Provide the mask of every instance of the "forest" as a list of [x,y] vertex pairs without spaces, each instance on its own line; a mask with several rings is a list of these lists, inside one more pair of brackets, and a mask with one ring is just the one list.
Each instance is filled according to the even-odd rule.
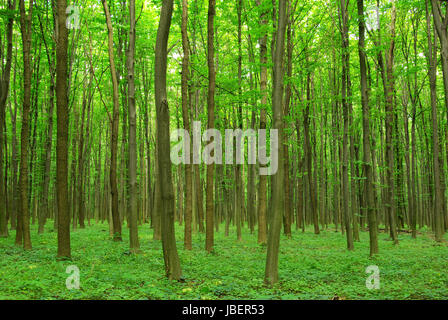
[[150,300],[435,300],[448,299],[448,1],[435,0],[0,0],[0,300],[69,300],[73,299]]

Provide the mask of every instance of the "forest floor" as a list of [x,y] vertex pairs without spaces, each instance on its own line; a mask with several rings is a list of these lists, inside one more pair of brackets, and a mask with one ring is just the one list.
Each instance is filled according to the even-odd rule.
[[[228,238],[224,234],[224,224],[215,235],[215,253],[207,254],[204,249],[205,234],[193,234],[193,251],[183,250],[183,228],[176,226],[177,245],[185,282],[170,281],[165,278],[161,242],[152,240],[152,232],[148,225],[140,226],[139,231],[142,254],[130,255],[128,251],[128,229],[123,226],[123,242],[119,243],[109,240],[108,224],[98,224],[71,232],[72,261],[56,261],[56,233],[52,229],[53,221],[48,221],[46,233],[37,236],[37,226],[32,226],[33,250],[26,252],[14,245],[14,230],[7,239],[0,239],[0,299],[448,299],[448,241],[436,244],[430,233],[422,232],[415,241],[408,233],[399,233],[400,244],[395,247],[384,232],[379,234],[380,253],[373,258],[369,258],[368,232],[361,232],[361,242],[356,242],[354,252],[346,251],[345,237],[333,230],[323,230],[320,235],[314,235],[311,226],[308,232],[294,231],[291,240],[281,235],[279,270],[280,282],[272,288],[265,287],[263,283],[265,265],[266,247],[258,245],[256,233],[252,234],[244,227],[242,243],[237,242],[233,228]],[[76,265],[80,271],[80,289],[67,290],[65,281],[71,274],[66,272],[69,265]],[[366,268],[371,265],[378,265],[380,273],[380,289],[367,289],[366,280],[372,273],[366,273]]]

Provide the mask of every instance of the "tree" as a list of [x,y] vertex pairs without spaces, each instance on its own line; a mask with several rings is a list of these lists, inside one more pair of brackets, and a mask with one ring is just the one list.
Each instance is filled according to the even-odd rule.
[[[293,9],[291,5],[291,1],[288,1],[287,18],[287,29],[286,33],[287,37],[286,53],[287,59],[286,75],[288,80],[287,81],[285,92],[284,113],[285,117],[288,117],[290,112],[290,105],[292,93],[291,84],[293,61],[292,62],[293,56],[293,36],[292,32],[295,9],[297,2],[296,0]],[[286,140],[283,145],[284,151],[284,174],[285,196],[285,211],[283,221],[284,219],[284,233],[288,238],[292,238],[291,229],[291,196],[289,172],[290,164],[288,143]]]
[[[278,261],[280,234],[285,202],[284,193],[284,171],[283,154],[284,150],[283,145],[283,107],[282,103],[283,97],[283,59],[285,44],[286,18],[286,4],[287,0],[279,0],[278,9],[278,25],[276,33],[273,74],[273,84],[272,95],[273,109],[274,129],[278,130],[278,143],[277,147],[278,157],[278,169],[276,174],[272,178],[272,217],[267,246],[267,253],[265,273],[265,284],[272,285],[278,282]],[[275,153],[275,150],[270,151]]]
[[305,47],[306,73],[306,105],[303,118],[304,128],[304,138],[305,160],[307,174],[307,178],[309,195],[311,210],[311,214],[313,222],[315,234],[320,234],[320,230],[319,226],[316,196],[316,190],[313,175],[312,150],[310,132],[310,105],[313,103],[311,93],[312,89],[311,88],[314,80],[311,71],[311,66],[309,60],[309,50]]
[[[260,91],[262,95],[261,101],[260,122],[260,130],[266,129],[266,109],[268,100],[267,83],[267,33],[264,29],[262,35],[259,40],[260,56]],[[258,198],[259,198],[257,210],[258,220],[258,244],[265,244],[267,240],[267,233],[266,204],[267,200],[266,189],[267,178],[264,174],[259,177],[258,192]],[[266,13],[262,8],[262,4],[261,0],[257,0],[257,5],[262,11],[260,14],[260,25],[265,29],[267,25]]]
[[[242,0],[238,0],[237,3],[238,32],[237,31],[238,43],[238,108],[237,112],[238,124],[238,128],[242,131],[237,134],[236,140],[238,144],[242,139],[243,120],[242,111],[242,47],[242,20],[241,16],[243,3]],[[244,197],[242,175],[242,164],[236,164],[235,169],[235,221],[237,232],[237,240],[240,241],[242,240],[241,229],[242,216],[244,208]],[[239,148],[236,152],[241,152]]]
[[365,46],[365,26],[364,5],[363,0],[357,0],[359,36],[358,43],[358,49],[360,65],[360,89],[361,93],[362,115],[363,143],[363,169],[365,181],[364,186],[367,208],[366,207],[369,228],[370,250],[370,256],[378,253],[377,227],[376,214],[374,207],[374,190],[372,168],[370,133],[370,118],[369,101],[367,81],[367,72]]
[[390,41],[389,46],[386,52],[386,74],[385,97],[385,107],[386,117],[385,121],[386,139],[386,151],[387,173],[387,207],[386,205],[390,223],[390,233],[395,245],[398,244],[398,238],[396,224],[395,190],[394,181],[394,137],[393,130],[395,122],[394,99],[394,84],[395,84],[393,71],[394,71],[395,32],[396,16],[396,10],[395,1],[392,0],[390,31]]
[[349,194],[348,168],[349,162],[348,138],[349,126],[349,108],[347,100],[349,91],[348,86],[349,46],[348,39],[348,0],[340,0],[340,16],[342,21],[342,25],[340,25],[342,42],[342,88],[341,86],[342,94],[343,118],[343,152],[342,175],[342,186],[343,190],[342,195],[343,195],[342,199],[344,207],[343,211],[348,250],[354,250],[353,237],[351,226],[351,215],[352,213],[349,208],[350,197]]
[[155,82],[155,95],[157,130],[157,138],[159,183],[161,196],[161,211],[162,243],[166,274],[169,279],[179,280],[181,277],[181,270],[180,263],[177,251],[174,230],[174,195],[172,182],[171,163],[165,160],[170,158],[170,145],[169,112],[166,89],[167,51],[167,45],[170,29],[173,6],[173,0],[164,0],[162,5],[157,36],[155,51],[155,71],[154,76]]
[[57,110],[57,144],[56,148],[57,156],[56,162],[57,168],[57,176],[56,180],[57,186],[58,238],[58,250],[57,254],[58,258],[71,258],[70,235],[70,218],[68,198],[68,127],[69,123],[68,110],[68,92],[67,88],[68,70],[67,48],[68,46],[68,31],[66,25],[66,18],[65,13],[67,6],[67,0],[57,0],[57,24],[56,65],[56,88]]
[[[207,31],[207,45],[208,75],[209,80],[208,85],[207,112],[208,120],[207,127],[213,130],[215,125],[214,120],[215,116],[214,111],[215,80],[216,74],[215,75],[214,55],[214,27],[215,5],[215,0],[209,0]],[[213,251],[214,241],[214,201],[213,197],[214,171],[214,163],[210,164],[207,164],[206,179],[206,251],[210,252]]]
[[136,138],[137,125],[135,99],[135,86],[134,67],[135,45],[135,28],[136,24],[135,17],[135,0],[129,0],[129,10],[130,18],[129,22],[130,26],[129,31],[129,45],[127,53],[128,89],[129,124],[129,197],[130,207],[129,220],[130,242],[131,251],[138,251],[140,247],[138,235],[138,221],[137,202],[137,179],[136,175],[137,167],[137,136]]
[[[433,167],[434,189],[434,204],[433,208],[435,233],[435,240],[438,242],[442,241],[443,232],[442,229],[442,204],[443,198],[441,192],[440,177],[441,173],[439,159],[439,132],[437,114],[437,94],[436,90],[437,78],[437,55],[436,45],[431,39],[433,34],[430,26],[428,9],[426,7],[427,25],[428,53],[429,71],[430,92],[431,106],[432,129],[433,141]],[[435,6],[433,2],[433,7]]]
[[24,90],[22,116],[21,141],[20,166],[19,186],[20,190],[19,215],[21,222],[23,247],[26,251],[32,249],[30,233],[30,223],[28,195],[29,189],[28,164],[29,143],[30,121],[31,91],[31,74],[32,76],[31,61],[32,19],[33,5],[33,0],[29,1],[28,14],[26,11],[24,0],[19,0],[20,16],[20,26],[22,38],[23,52],[23,82]]
[[102,0],[103,7],[108,31],[108,47],[109,59],[113,88],[113,108],[111,126],[112,126],[111,137],[110,181],[112,203],[112,207],[113,241],[122,241],[121,230],[121,222],[119,213],[118,200],[117,171],[118,134],[119,118],[119,99],[118,82],[114,56],[113,29],[109,10],[107,0]]
[[[42,201],[39,214],[39,224],[38,233],[41,234],[44,232],[44,226],[50,212],[48,197],[49,199],[49,189],[50,185],[52,157],[51,157],[53,142],[53,126],[54,122],[53,120],[55,92],[55,75],[56,71],[55,64],[55,41],[51,41],[51,45],[47,44],[43,23],[40,15],[38,15],[39,21],[39,26],[42,34],[42,38],[45,46],[50,76],[48,111],[48,126],[45,147],[45,156],[42,157],[43,178],[42,193]],[[57,27],[56,21],[53,24],[53,31],[56,36]],[[52,19],[56,16],[56,10],[53,10]]]
[[[12,46],[13,28],[14,18],[12,14],[6,19],[6,30],[7,48],[6,52],[5,63],[2,67],[2,72],[0,76],[0,237],[7,237],[8,235],[7,217],[6,210],[6,192],[7,194],[6,186],[3,182],[4,180],[3,173],[4,175],[3,163],[4,155],[3,150],[5,133],[6,129],[4,126],[6,114],[6,104],[9,92],[10,76],[12,61]],[[15,10],[15,0],[8,0],[8,10],[12,11]]]
[[[189,68],[189,53],[190,49],[188,37],[188,31],[187,27],[188,21],[188,0],[182,0],[182,18],[181,22],[182,44],[183,55],[182,64],[182,77],[181,81],[182,101],[182,115],[184,128],[191,136],[190,123],[190,113],[189,111],[190,99],[188,87],[189,75],[190,77]],[[192,164],[188,161],[185,165],[185,222],[184,243],[185,249],[190,250],[192,249],[192,235],[191,231],[192,215]],[[191,159],[191,154],[187,154],[189,160]]]

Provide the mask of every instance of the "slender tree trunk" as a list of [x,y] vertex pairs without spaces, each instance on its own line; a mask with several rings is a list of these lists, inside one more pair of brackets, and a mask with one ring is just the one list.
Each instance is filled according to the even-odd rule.
[[[39,234],[43,233],[46,220],[48,218],[50,210],[49,209],[48,197],[49,195],[49,188],[51,173],[51,154],[53,143],[53,115],[54,107],[55,85],[55,77],[54,54],[53,47],[51,52],[48,52],[48,46],[47,49],[47,56],[49,65],[50,73],[49,101],[48,110],[48,127],[46,140],[45,145],[45,154],[43,158],[44,160],[42,165],[43,169],[43,174],[42,199],[42,203],[39,216],[39,227],[38,232]],[[54,29],[56,32],[56,25]],[[43,39],[45,36],[43,32]]]
[[70,219],[68,197],[68,126],[69,122],[68,113],[68,102],[67,89],[68,67],[67,51],[68,43],[68,31],[65,24],[66,18],[65,12],[67,7],[67,0],[58,0],[57,5],[57,23],[58,27],[56,53],[56,88],[57,110],[57,144],[56,148],[57,158],[56,162],[57,170],[57,176],[56,180],[57,186],[57,201],[58,223],[58,251],[57,256],[60,258],[71,258],[70,241]]
[[118,201],[117,172],[118,133],[119,117],[119,96],[117,75],[114,56],[113,31],[112,24],[109,10],[107,0],[102,0],[103,7],[108,31],[108,44],[110,68],[113,86],[113,104],[111,140],[110,178],[110,180],[112,207],[113,231],[114,232],[113,239],[115,241],[122,241],[121,230],[121,224],[119,212]]
[[[80,128],[74,128],[74,130],[77,130],[79,135],[78,148],[78,155],[77,178],[77,183],[76,187],[77,199],[78,204],[77,205],[77,214],[80,228],[83,229],[85,228],[85,211],[84,186],[84,135],[85,115],[85,111],[87,103],[87,86],[84,86],[83,92],[81,116],[81,123]],[[76,221],[73,222],[76,224]]]
[[22,226],[23,247],[26,251],[32,249],[31,243],[30,232],[29,204],[28,199],[29,190],[28,163],[29,144],[30,124],[29,116],[31,103],[31,57],[30,53],[31,48],[32,28],[32,19],[33,1],[29,2],[28,15],[26,12],[24,0],[19,0],[20,14],[20,24],[23,46],[23,66],[24,70],[23,77],[24,93],[22,115],[21,142],[20,173],[19,181],[20,195],[20,203],[19,213]]
[[137,122],[135,100],[134,56],[135,54],[135,39],[136,35],[135,29],[136,25],[135,16],[135,0],[129,0],[129,12],[130,16],[129,27],[129,45],[127,53],[128,89],[129,124],[129,176],[129,204],[130,202],[129,223],[130,247],[132,252],[138,251],[140,247],[138,235],[138,226],[137,195],[138,197],[137,174]]
[[398,238],[396,224],[396,204],[395,206],[394,169],[394,135],[393,130],[395,121],[394,100],[394,77],[393,73],[394,63],[395,34],[396,9],[394,0],[392,2],[390,32],[391,38],[388,50],[386,52],[386,89],[385,87],[386,113],[385,125],[386,133],[386,151],[387,173],[387,211],[390,223],[390,233],[395,245],[398,244]]
[[[311,215],[313,222],[315,235],[320,233],[317,208],[316,197],[313,178],[312,166],[312,150],[310,138],[310,115],[311,94],[311,90],[310,86],[313,81],[313,78],[310,70],[307,70],[307,90],[307,100],[303,119],[304,125],[305,155],[305,159],[307,174],[307,179],[309,195],[309,199],[311,207]],[[305,53],[306,57],[306,62],[309,68],[309,64],[308,49]]]
[[[291,3],[292,2],[288,1],[287,20],[287,29],[286,33],[287,37],[286,54],[287,58],[287,73],[288,81],[286,85],[285,92],[285,98],[284,109],[283,113],[285,117],[289,116],[290,109],[291,93],[291,83],[290,79],[292,78],[292,60],[293,56],[292,21],[294,16],[294,12],[291,7]],[[291,222],[292,218],[291,213],[291,206],[292,202],[289,173],[290,162],[289,159],[289,150],[287,141],[286,140],[283,146],[284,162],[284,175],[285,197],[284,227],[284,232],[287,237],[291,239]]]
[[[6,237],[8,236],[7,206],[6,198],[7,192],[7,184],[3,182],[3,158],[7,159],[7,153],[3,154],[3,146],[5,141],[6,141],[4,133],[6,130],[5,124],[6,110],[6,102],[8,97],[10,80],[10,76],[12,61],[12,47],[13,27],[14,19],[12,15],[7,19],[6,28],[7,49],[6,56],[6,61],[2,69],[2,73],[0,77],[0,237]],[[15,10],[15,1],[8,0],[8,10]]]
[[[181,88],[182,92],[182,113],[184,129],[191,135],[190,124],[190,114],[189,109],[190,103],[189,99],[190,99],[188,87],[188,82],[190,77],[189,68],[189,49],[190,51],[188,36],[188,0],[182,0],[182,20],[181,24],[182,42],[182,47],[183,51]],[[185,249],[192,250],[192,232],[191,228],[192,218],[192,174],[191,153],[187,155],[189,159],[188,163],[185,164],[185,209],[184,244]]]
[[366,60],[365,45],[365,28],[364,5],[363,0],[357,0],[357,4],[359,20],[359,33],[358,48],[360,64],[360,84],[361,92],[362,114],[363,140],[363,149],[364,153],[363,158],[363,169],[365,180],[365,193],[367,208],[367,215],[369,227],[370,249],[370,256],[378,253],[377,224],[376,217],[376,213],[374,209],[374,190],[372,168],[370,137],[370,119],[369,100],[367,82]]
[[[214,120],[215,116],[214,111],[215,80],[216,76],[215,72],[214,57],[214,28],[215,6],[215,0],[209,0],[207,33],[208,32],[207,42],[208,52],[208,69],[209,77],[207,106],[208,123],[207,127],[213,130],[215,125]],[[214,242],[214,204],[213,200],[214,168],[214,164],[207,164],[206,181],[206,244],[205,249],[209,252],[213,252]]]
[[431,30],[430,23],[429,14],[427,11],[427,23],[428,45],[428,55],[430,79],[431,116],[432,120],[433,153],[433,168],[434,190],[434,203],[433,207],[435,234],[435,240],[439,242],[442,241],[443,234],[441,221],[442,217],[442,209],[443,207],[440,181],[441,169],[440,171],[439,152],[439,132],[437,114],[437,94],[436,90],[437,76],[436,74],[437,70],[437,55],[436,44],[431,41],[433,33]]
[[17,229],[18,211],[18,202],[19,198],[18,193],[18,184],[17,171],[18,167],[17,154],[17,110],[18,110],[16,86],[17,62],[16,60],[17,56],[17,50],[16,48],[15,60],[15,64],[13,80],[14,111],[9,103],[9,109],[10,113],[12,137],[11,136],[12,143],[11,149],[12,183],[12,194],[10,198],[12,205],[12,210],[10,218],[11,224],[11,229],[16,231],[16,240],[22,237],[18,234],[22,231]]
[[342,96],[343,118],[343,143],[342,176],[342,188],[343,214],[347,240],[347,246],[348,250],[354,250],[353,237],[351,226],[351,221],[352,211],[349,205],[350,201],[348,172],[349,160],[348,138],[349,130],[349,108],[347,100],[347,77],[349,61],[348,25],[348,8],[346,5],[346,0],[340,0],[340,14],[342,22],[341,26],[342,48]]
[[176,246],[176,242],[174,230],[174,196],[171,171],[171,162],[166,160],[170,158],[170,147],[169,112],[166,89],[167,51],[167,45],[171,22],[173,7],[173,0],[164,0],[162,5],[156,43],[155,54],[155,96],[157,129],[158,167],[161,198],[161,208],[162,244],[165,266],[166,276],[171,280],[179,280],[182,274]]
[[[280,234],[285,202],[284,187],[284,163],[283,158],[284,154],[283,141],[283,108],[282,104],[283,96],[283,59],[285,43],[286,13],[287,0],[279,0],[278,28],[276,32],[275,50],[274,57],[273,88],[272,95],[273,109],[274,129],[278,130],[278,143],[277,147],[278,159],[278,169],[272,180],[272,212],[273,214],[269,231],[269,236],[267,246],[267,253],[265,273],[265,284],[272,285],[278,282],[278,262]],[[271,154],[276,151],[274,146],[274,150],[271,149]]]
[[[238,141],[241,141],[242,131],[243,126],[242,111],[242,50],[241,46],[242,38],[241,32],[242,22],[241,16],[242,8],[243,3],[242,0],[237,0],[238,31],[238,110],[237,108],[238,116],[238,127],[241,131],[236,138],[238,147]],[[242,174],[242,164],[235,164],[235,186],[236,184],[235,193],[235,219],[237,234],[237,240],[240,241],[242,240],[241,230],[243,211],[243,200],[244,194]],[[240,149],[236,149],[236,154],[240,152]]]
[[[259,130],[266,130],[266,109],[268,101],[267,82],[267,34],[265,33],[259,38],[260,56],[260,79],[261,105]],[[267,177],[264,175],[260,175],[258,187],[258,205],[257,209],[258,221],[258,244],[266,244],[267,240],[267,220],[266,216],[267,204]],[[264,11],[260,16],[260,24],[265,27],[268,24],[266,16],[268,14]],[[257,0],[257,6],[261,7],[261,0]]]
[[[154,228],[153,239],[156,240],[162,240],[161,229],[161,209],[162,211],[161,202],[160,180],[159,169],[159,154],[158,145],[159,143],[157,139],[155,147],[156,148],[155,153],[155,177],[154,200],[154,206],[152,211],[153,213],[152,220],[153,230]],[[156,133],[157,131],[158,123],[156,127]]]

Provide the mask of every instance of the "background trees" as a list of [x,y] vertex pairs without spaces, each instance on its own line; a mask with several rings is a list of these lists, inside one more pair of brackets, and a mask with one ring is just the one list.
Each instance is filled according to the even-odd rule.
[[[371,256],[379,252],[378,233],[386,231],[397,244],[400,233],[409,231],[415,238],[420,230],[429,229],[440,242],[448,227],[446,185],[448,170],[448,125],[446,71],[446,3],[411,1],[323,1],[185,1],[102,0],[102,9],[97,2],[86,0],[78,11],[65,12],[66,3],[19,0],[19,12],[14,12],[14,0],[1,1],[1,36],[0,153],[0,236],[15,228],[16,243],[31,249],[30,224],[39,224],[41,233],[53,225],[60,232],[60,256],[70,257],[69,224],[73,229],[94,223],[109,223],[112,238],[121,239],[121,226],[131,228],[130,249],[138,250],[138,228],[153,228],[153,239],[163,241],[168,276],[178,280],[181,276],[174,235],[174,222],[184,229],[184,248],[194,249],[193,235],[205,233],[206,251],[213,252],[215,232],[233,233],[245,243],[240,230],[256,230],[258,243],[266,244],[269,236],[266,282],[277,282],[276,265],[281,226],[293,240],[295,230],[312,229],[316,235],[329,230],[341,232],[347,239],[347,248],[356,250],[360,232],[369,232]],[[200,129],[280,129],[279,170],[275,176],[260,176],[257,169],[266,165],[171,165],[169,130],[180,126],[190,132]],[[80,27],[67,30],[66,19]],[[200,127],[194,127],[193,121],[201,121]],[[54,95],[58,106],[54,112]]]

